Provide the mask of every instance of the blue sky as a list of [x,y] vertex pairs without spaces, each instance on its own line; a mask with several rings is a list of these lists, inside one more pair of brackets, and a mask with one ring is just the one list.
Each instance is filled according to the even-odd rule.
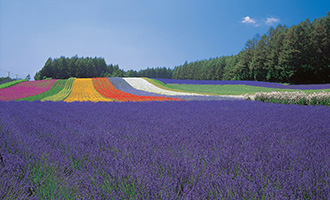
[[76,55],[80,57],[103,57],[107,63],[118,64],[124,70],[133,69],[137,70],[149,67],[174,67],[182,64],[186,61],[190,62],[209,58],[236,54],[243,49],[246,42],[258,33],[262,35],[267,32],[270,27],[279,24],[291,26],[299,23],[307,18],[311,20],[325,16],[330,9],[330,1],[324,0],[313,0],[309,1],[287,0],[268,1],[256,0],[234,0],[230,1],[216,0],[99,0],[0,0],[0,77],[6,76],[9,70],[13,78],[16,73],[22,78],[29,73],[32,77],[41,69],[48,58],[69,57]]

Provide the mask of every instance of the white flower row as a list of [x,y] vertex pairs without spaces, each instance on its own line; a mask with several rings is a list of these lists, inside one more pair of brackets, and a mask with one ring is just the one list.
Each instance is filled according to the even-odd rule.
[[330,92],[326,92],[324,91],[320,92],[306,93],[302,91],[296,91],[294,92],[259,92],[255,93],[255,100],[268,101],[272,100],[275,101],[286,101],[286,103],[295,104],[300,104],[304,101],[304,104],[311,104],[313,105],[324,104],[324,102],[329,102],[330,98]]
[[156,86],[150,83],[146,80],[142,78],[123,78],[126,82],[134,88],[138,90],[141,90],[154,93],[166,95],[173,95],[173,96],[177,95],[202,96],[209,96],[195,93],[188,93],[172,91],[163,89]]

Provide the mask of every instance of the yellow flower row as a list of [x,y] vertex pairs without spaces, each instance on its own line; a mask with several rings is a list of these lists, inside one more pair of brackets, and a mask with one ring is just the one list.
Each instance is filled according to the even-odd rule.
[[44,98],[40,101],[61,101],[68,97],[72,90],[73,83],[76,78],[69,78],[66,82],[66,83],[63,89],[58,93],[54,95],[47,97]]
[[72,90],[70,94],[64,101],[68,102],[81,101],[86,101],[97,102],[102,101],[106,102],[113,101],[113,100],[104,97],[95,90],[92,80],[92,78],[78,78],[74,80]]

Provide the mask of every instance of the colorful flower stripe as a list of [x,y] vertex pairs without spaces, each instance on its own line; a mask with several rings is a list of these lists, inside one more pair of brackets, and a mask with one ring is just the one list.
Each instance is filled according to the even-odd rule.
[[[139,90],[138,90],[134,88],[126,82],[123,78],[115,77],[109,77],[110,82],[111,81],[115,88],[124,92],[142,96],[154,96],[169,97],[173,97],[173,96],[166,95],[155,93]],[[175,96],[175,98],[178,98],[182,100],[186,100],[190,101],[191,100],[203,101],[218,100],[233,99],[235,98],[220,96],[195,96],[181,95],[177,95],[179,96]]]
[[115,88],[108,78],[93,78],[93,83],[95,88],[99,93],[105,97],[114,99],[120,101],[125,101],[123,102],[130,101],[159,101],[178,100],[180,99],[174,98],[165,97],[147,96],[140,96],[124,92],[119,90]]
[[279,83],[264,82],[254,81],[249,81],[229,80],[223,80],[225,81],[219,80],[187,80],[171,79],[153,78],[166,84],[186,84],[207,85],[245,85],[263,87],[271,88],[288,89],[312,90],[325,89],[330,89],[330,84],[311,84],[291,85],[286,85]]
[[93,85],[93,83],[92,78],[79,78],[74,80],[72,90],[70,94],[64,101],[66,102],[85,101],[97,102],[101,101],[108,102],[113,101],[113,100],[103,97],[101,94],[96,91]]
[[138,90],[142,90],[144,91],[156,93],[161,94],[174,96],[175,95],[183,95],[194,96],[194,95],[203,96],[200,94],[192,93],[178,92],[162,89],[150,83],[146,80],[142,78],[123,78],[124,80],[134,88]]
[[57,80],[58,79],[54,79],[50,80],[32,81],[25,82],[22,82],[8,88],[0,89],[0,100],[4,101],[8,101],[36,95],[40,94],[49,90]]
[[63,89],[67,80],[65,79],[58,79],[49,90],[38,95],[31,96],[19,99],[16,99],[16,101],[33,101],[40,100],[49,96],[56,94]]
[[66,83],[63,89],[58,93],[54,95],[47,97],[44,98],[40,101],[61,101],[68,97],[71,92],[73,83],[76,78],[69,78],[66,82]]

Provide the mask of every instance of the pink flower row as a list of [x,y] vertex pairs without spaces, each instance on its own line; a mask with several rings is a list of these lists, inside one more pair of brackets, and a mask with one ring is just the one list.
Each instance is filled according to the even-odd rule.
[[22,82],[10,87],[2,89],[0,89],[0,100],[4,101],[8,101],[23,98],[40,94],[49,90],[57,80],[58,79],[53,79],[51,80],[32,81],[30,82]]

